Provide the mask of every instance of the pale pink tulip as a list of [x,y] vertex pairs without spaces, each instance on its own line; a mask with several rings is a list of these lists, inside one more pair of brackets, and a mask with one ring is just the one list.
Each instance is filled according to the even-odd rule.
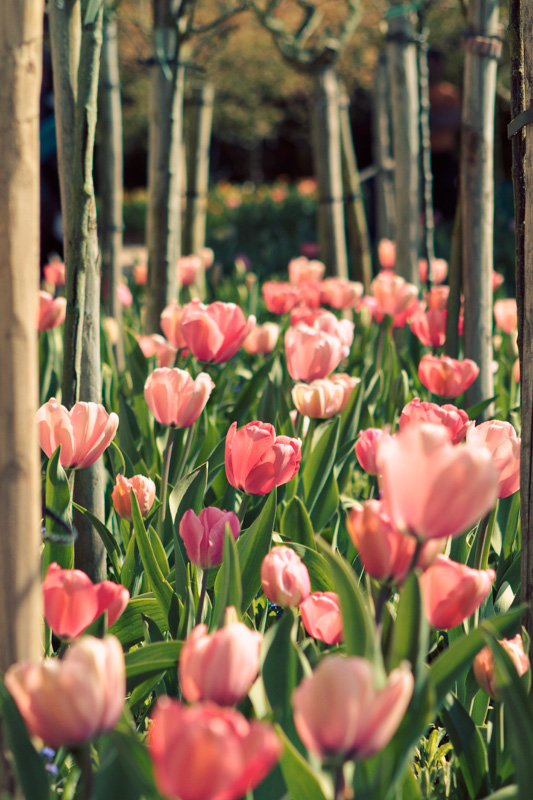
[[234,539],[238,538],[241,528],[237,515],[231,511],[227,511],[214,507],[208,507],[201,510],[198,517],[191,508],[185,512],[179,523],[179,534],[184,543],[188,558],[193,564],[206,570],[222,563],[223,549],[226,526],[228,526]]
[[253,355],[260,354],[267,354],[271,353],[277,344],[279,333],[279,327],[276,323],[268,322],[261,325],[256,325],[248,335],[243,344],[243,349],[248,353]]
[[290,481],[298,471],[301,459],[301,440],[282,435],[277,437],[274,428],[269,422],[253,421],[238,430],[236,421],[232,424],[226,437],[225,454],[225,465],[228,482],[237,489],[246,493],[259,495],[266,494],[274,488]]
[[186,287],[195,283],[203,269],[203,261],[198,255],[187,255],[179,257],[177,264],[177,278],[179,285]]
[[347,355],[345,346],[337,336],[311,327],[304,324],[300,324],[288,329],[285,335],[285,350],[288,370],[293,380],[302,381],[308,383],[317,379],[326,378],[338,365],[343,358]]
[[364,289],[362,283],[341,278],[335,277],[331,277],[323,280],[320,285],[321,302],[336,309],[346,309],[353,308],[358,305],[363,295]]
[[507,299],[497,300],[494,303],[494,316],[497,327],[507,334],[513,334],[517,329],[518,322],[517,317],[517,304],[515,298],[511,298]]
[[482,603],[489,593],[496,574],[493,569],[483,570],[472,569],[462,564],[455,562],[443,555],[439,555],[435,561],[420,577],[420,583],[427,619],[433,627],[440,629],[447,629],[455,627],[472,614]]
[[360,378],[353,377],[345,373],[333,373],[329,376],[329,380],[334,383],[343,387],[344,395],[340,411],[344,410],[344,409],[351,397],[353,391],[357,385],[361,382]]
[[261,567],[261,584],[266,597],[273,603],[283,607],[297,606],[309,595],[311,590],[309,574],[307,568],[298,555],[292,548],[285,546],[274,546],[263,559]]
[[451,404],[438,405],[434,403],[421,401],[417,396],[406,405],[402,411],[398,425],[401,430],[411,424],[429,423],[443,426],[448,431],[452,444],[457,444],[463,440],[466,434],[469,423],[468,413]]
[[145,400],[156,419],[160,424],[176,428],[185,428],[193,425],[205,407],[214,386],[213,382],[208,374],[202,372],[194,379],[185,370],[161,368],[155,370],[147,378],[144,389]]
[[90,402],[77,402],[70,411],[64,406],[58,403],[54,397],[39,408],[36,417],[40,447],[49,458],[61,444],[60,462],[63,467],[72,469],[88,467],[98,459],[114,438],[119,422],[117,413],[108,414],[103,405]]
[[503,284],[504,280],[504,276],[500,273],[494,270],[493,269],[492,276],[492,287],[493,291],[495,291]]
[[304,256],[300,256],[291,260],[288,265],[289,281],[292,284],[299,284],[310,281],[318,281],[323,278],[325,271],[325,265],[321,262],[317,260],[310,260]]
[[317,330],[326,332],[339,338],[343,346],[343,358],[348,356],[353,342],[355,325],[352,321],[345,319],[340,320],[331,312],[325,311],[316,317],[311,326]]
[[43,272],[45,280],[55,286],[63,286],[66,281],[66,270],[64,262],[58,259],[54,259],[43,267]]
[[406,282],[404,278],[391,272],[382,271],[374,279],[371,285],[371,292],[377,304],[377,311],[385,316],[398,317],[399,315],[404,316],[406,321],[410,312],[414,311],[418,303],[418,288],[412,284]]
[[355,444],[355,452],[360,465],[363,470],[369,474],[373,475],[377,475],[379,471],[377,460],[377,453],[379,443],[383,437],[390,438],[390,434],[382,429],[369,428],[359,432],[357,440]]
[[155,356],[158,367],[170,367],[175,361],[177,353],[177,349],[163,337],[158,334],[150,334],[137,337],[137,341],[142,352],[145,358],[150,358]]
[[57,327],[63,323],[66,315],[66,298],[62,297],[55,298],[50,294],[44,291],[39,291],[38,328],[39,333]]
[[[499,699],[499,692],[495,672],[494,656],[490,647],[486,646],[474,657],[473,668],[474,674],[481,689],[487,694],[495,699]],[[516,670],[519,676],[526,674],[530,667],[528,655],[524,651],[522,636],[519,633],[512,639],[503,639],[498,642],[505,650],[511,659]]]
[[126,284],[119,284],[117,288],[117,293],[119,301],[124,308],[127,308],[131,306],[133,302],[133,297],[131,292],[129,288]]
[[181,330],[181,320],[183,316],[184,310],[175,300],[162,311],[160,319],[160,326],[165,336],[170,344],[177,349],[183,349],[187,346]]
[[116,477],[116,483],[111,495],[113,506],[120,517],[131,521],[131,492],[133,491],[137,499],[141,514],[144,518],[148,514],[153,504],[155,497],[155,484],[150,478],[140,474],[127,478],[119,473]]
[[[446,279],[448,272],[448,263],[444,259],[436,258],[431,260],[431,267],[429,276],[432,284],[442,284]],[[420,281],[423,283],[427,282],[428,278],[428,263],[426,259],[419,259],[418,265]]]
[[500,498],[506,497],[520,489],[520,461],[521,439],[517,435],[513,426],[509,422],[498,420],[492,420],[476,425],[472,423],[467,430],[466,437],[467,443],[474,446],[485,446],[491,454],[493,463],[497,470],[499,475],[498,483],[499,489],[498,493]]
[[464,359],[460,361],[444,355],[440,356],[424,355],[421,360],[418,369],[418,375],[423,385],[434,394],[446,397],[456,397],[463,392],[472,384],[479,374],[479,368],[475,362],[469,359]]
[[215,254],[212,248],[204,247],[200,249],[199,255],[202,260],[205,270],[209,270],[212,266],[215,258]]
[[196,358],[202,361],[221,363],[228,361],[239,349],[255,324],[255,316],[251,315],[246,322],[243,311],[233,303],[226,303],[218,301],[205,306],[198,300],[194,300],[184,308],[181,324],[181,330],[187,346]]
[[434,310],[423,311],[419,308],[412,316],[410,320],[410,328],[424,346],[429,347],[442,347],[446,339],[446,324],[447,312]]
[[339,597],[335,592],[313,592],[301,603],[299,607],[304,627],[309,635],[316,639],[331,645],[339,643],[343,638],[342,618]]

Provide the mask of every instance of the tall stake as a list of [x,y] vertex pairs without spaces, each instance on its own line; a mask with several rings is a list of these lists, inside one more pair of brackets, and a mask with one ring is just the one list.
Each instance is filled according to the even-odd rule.
[[375,180],[376,234],[377,241],[384,238],[394,239],[395,201],[393,172],[392,168],[390,94],[386,50],[382,50],[379,55],[373,104],[373,156],[377,171]]

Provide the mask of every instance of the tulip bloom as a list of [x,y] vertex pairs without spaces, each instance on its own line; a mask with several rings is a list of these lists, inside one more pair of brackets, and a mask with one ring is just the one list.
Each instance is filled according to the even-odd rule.
[[158,334],[152,334],[144,336],[138,336],[137,339],[138,344],[145,358],[150,358],[155,356],[158,367],[170,367],[174,363],[177,353],[177,349],[163,337]]
[[133,297],[131,292],[129,288],[126,284],[119,284],[117,288],[117,294],[119,301],[124,308],[127,308],[131,306],[133,302]]
[[373,475],[379,474],[379,468],[377,462],[377,453],[379,443],[383,437],[387,439],[391,437],[384,429],[369,428],[359,432],[357,440],[355,444],[355,452],[361,468],[367,473]]
[[243,349],[248,353],[254,355],[259,353],[264,354],[269,354],[276,346],[279,334],[279,327],[276,323],[268,322],[261,325],[256,325],[248,335],[243,344]]
[[333,371],[347,354],[345,346],[338,336],[313,328],[304,324],[300,324],[288,329],[285,335],[285,350],[288,370],[293,380],[309,383],[314,380],[325,378]]
[[384,271],[378,274],[371,284],[371,292],[376,302],[376,309],[378,313],[397,318],[401,316],[406,320],[408,315],[416,308],[418,301],[418,290],[416,286],[407,282],[402,277],[391,272]]
[[62,746],[73,746],[90,740],[101,733],[113,729],[122,713],[126,691],[125,664],[121,643],[114,636],[106,636],[102,640],[86,635],[70,648],[63,659],[49,658],[39,663],[19,662],[10,667],[4,675],[5,685],[15,701],[19,711],[31,735],[40,737],[46,744],[57,749]]
[[197,625],[192,631],[184,644],[180,654],[178,671],[181,691],[188,702],[211,701],[220,705],[232,705],[241,701],[248,693],[259,672],[259,652],[263,637],[260,633],[251,630],[241,622],[231,622],[210,635],[205,624]]
[[121,474],[117,474],[116,483],[112,493],[112,499],[113,505],[120,517],[131,521],[131,492],[133,491],[136,496],[142,517],[146,517],[152,506],[155,498],[155,484],[150,478],[140,474],[135,475],[131,478],[127,478]]
[[493,310],[496,324],[502,331],[508,334],[511,334],[515,332],[517,328],[517,304],[515,298],[508,298],[510,299],[499,300],[495,301]]
[[66,280],[66,270],[64,262],[63,262],[58,259],[55,259],[44,266],[43,271],[44,277],[47,282],[57,286],[61,286],[65,284]]
[[449,434],[441,426],[422,424],[409,426],[379,445],[378,462],[381,472],[380,484],[388,512],[393,522],[401,531],[408,532],[420,539],[439,538],[461,534],[488,512],[495,504],[498,492],[497,473],[487,449],[467,445],[455,446],[451,444]]
[[178,349],[183,349],[187,346],[181,330],[181,320],[185,309],[175,301],[166,306],[161,314],[160,321],[161,328],[166,338],[171,345]]
[[378,690],[376,686],[372,664],[365,658],[330,655],[321,660],[311,676],[303,679],[291,695],[295,726],[302,741],[307,748],[321,757],[340,755],[347,759],[364,759],[382,750],[388,743],[396,731],[404,716],[412,697],[414,681],[411,671],[405,663],[390,673],[384,687]]
[[407,426],[413,424],[427,423],[441,425],[446,429],[450,436],[452,444],[457,444],[463,440],[466,434],[469,423],[468,413],[451,404],[439,405],[434,403],[421,401],[420,398],[415,398],[403,408],[399,422],[399,427],[401,431]]
[[204,267],[202,258],[196,255],[188,255],[179,257],[177,264],[177,278],[179,285],[185,287],[195,283]]
[[133,268],[133,279],[136,285],[143,286],[147,285],[148,279],[148,267],[146,263],[136,263]]
[[311,326],[317,330],[326,332],[338,338],[343,345],[343,357],[348,357],[353,341],[355,324],[349,320],[345,319],[340,320],[331,312],[325,311],[314,319]]
[[426,311],[418,310],[412,316],[410,322],[410,328],[424,346],[429,347],[442,347],[446,339],[446,325],[447,311],[430,310]]
[[39,291],[38,328],[39,333],[57,327],[63,323],[66,315],[66,298],[62,297],[55,298],[50,294],[44,291]]
[[261,495],[269,493],[273,488],[289,482],[298,472],[301,459],[301,440],[285,436],[276,436],[274,427],[269,423],[253,421],[238,430],[236,421],[232,424],[226,437],[225,454],[225,464],[227,479],[231,485],[245,493]]
[[321,262],[317,260],[309,260],[306,256],[302,256],[295,258],[290,261],[288,266],[289,280],[290,284],[299,284],[311,281],[319,281],[323,278],[325,271],[325,265]]
[[344,402],[344,389],[342,385],[327,379],[313,381],[309,384],[299,383],[294,386],[291,393],[294,404],[300,414],[311,418],[326,419],[331,417],[339,412]]
[[77,637],[99,617],[104,611],[108,611],[108,625],[110,626],[121,616],[127,605],[130,597],[128,590],[120,585],[108,580],[94,584],[83,571],[75,569],[63,569],[54,561],[48,568],[47,573],[42,585],[43,594],[44,614],[47,624],[58,637],[65,639],[72,639]]
[[178,800],[238,800],[262,781],[278,761],[283,748],[272,727],[266,723],[248,720],[239,712],[231,708],[220,708],[210,702],[189,707],[164,695],[158,699],[152,718],[153,722],[149,735],[149,753],[153,766],[155,782],[159,791],[166,797]]
[[377,250],[379,263],[382,269],[386,269],[393,270],[395,266],[396,254],[396,246],[395,242],[383,237],[378,243]]
[[334,373],[329,376],[329,381],[334,383],[343,387],[344,397],[339,411],[343,411],[351,397],[353,391],[357,385],[361,382],[360,378],[353,377],[345,373]]
[[262,289],[263,298],[268,311],[275,314],[283,314],[287,313],[297,306],[301,300],[301,294],[299,286],[284,282],[267,281],[263,284]]
[[445,311],[447,308],[447,304],[450,290],[449,286],[443,285],[435,286],[434,284],[430,289],[425,296],[428,310],[432,310]]
[[[429,273],[429,277],[432,284],[442,284],[446,279],[448,272],[448,263],[443,259],[436,258],[431,260],[431,267]],[[420,281],[423,283],[427,282],[428,278],[428,263],[426,259],[419,259],[418,265]]]
[[[479,686],[484,692],[494,699],[498,699],[498,687],[496,682],[494,658],[492,651],[487,645],[475,656],[473,664],[473,671]],[[500,640],[499,643],[505,650],[510,657],[519,676],[526,674],[530,667],[528,655],[524,652],[523,641],[520,634],[517,634],[512,640],[506,639]]]
[[160,368],[153,371],[147,378],[144,389],[144,396],[147,404],[158,422],[163,425],[175,428],[184,428],[192,426],[205,407],[214,386],[213,382],[208,374],[201,372],[195,380],[186,371],[178,369]]
[[432,626],[439,629],[447,629],[455,627],[472,614],[482,603],[489,593],[496,574],[493,569],[483,570],[473,569],[456,562],[440,554],[435,561],[420,577],[420,583],[427,619]]
[[510,423],[499,420],[491,420],[478,425],[470,424],[466,434],[466,441],[473,446],[484,446],[491,452],[493,463],[499,474],[498,483],[498,496],[502,498],[514,493],[520,488],[520,459],[521,439],[517,436],[514,428]]
[[469,359],[457,360],[445,355],[440,356],[424,355],[421,360],[418,369],[418,375],[423,385],[434,394],[447,397],[456,397],[463,392],[472,384],[479,374],[479,368],[475,362]]
[[341,642],[343,637],[342,620],[339,597],[335,592],[312,592],[299,606],[304,627],[307,633],[314,638],[331,645]]
[[264,592],[269,601],[283,607],[298,606],[309,595],[311,590],[309,574],[307,568],[298,555],[292,548],[285,546],[274,546],[264,558],[261,567],[261,583]]
[[103,405],[90,402],[77,402],[70,411],[64,406],[58,403],[54,397],[39,408],[36,417],[40,447],[49,458],[61,444],[60,462],[63,467],[72,469],[88,467],[94,463],[109,445],[114,437],[120,420],[115,412],[108,414]]
[[184,543],[189,561],[205,570],[218,565],[222,562],[226,524],[229,526],[232,535],[236,540],[240,533],[240,525],[237,515],[233,512],[224,511],[215,507],[209,507],[202,509],[198,517],[191,508],[185,512],[179,523],[179,534]]
[[343,309],[354,308],[360,301],[363,295],[364,289],[362,283],[341,278],[335,277],[331,277],[323,280],[320,285],[321,302],[336,309]]
[[233,303],[226,303],[218,301],[207,305],[202,304],[199,300],[194,300],[185,307],[181,321],[181,330],[187,346],[196,358],[202,361],[220,363],[226,362],[237,352],[255,324],[255,317],[251,315],[247,322],[241,309]]

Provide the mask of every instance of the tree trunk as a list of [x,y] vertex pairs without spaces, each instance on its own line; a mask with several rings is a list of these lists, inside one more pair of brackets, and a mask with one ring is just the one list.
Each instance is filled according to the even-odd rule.
[[328,65],[316,74],[316,93],[313,112],[313,151],[314,170],[318,181],[319,193],[318,228],[320,254],[328,273],[343,278],[348,278],[348,269],[345,225],[340,126],[339,103],[339,89],[335,66]]
[[[414,37],[413,11],[406,11],[389,19],[388,46],[387,44],[391,93],[393,146],[395,169],[396,217],[395,221],[396,271],[411,283],[418,284],[419,280],[418,274],[420,199],[420,172],[419,163],[420,147],[419,124],[419,95],[417,61],[417,47]],[[395,0],[393,5],[401,5],[403,0]]]
[[431,163],[431,148],[429,118],[430,110],[429,87],[428,48],[426,36],[427,31],[425,29],[419,49],[419,86],[420,108],[420,129],[421,151],[423,199],[424,235],[423,251],[428,264],[428,282],[430,279],[431,265],[435,257],[434,246],[433,183]]
[[391,144],[390,107],[390,94],[386,51],[380,51],[376,79],[373,108],[373,155],[376,168],[375,189],[376,227],[376,240],[393,239],[395,228],[395,210],[394,179]]
[[[460,174],[461,186],[464,303],[465,307],[464,338],[464,354],[475,361],[481,370],[479,376],[467,392],[467,404],[472,405],[493,395],[492,360],[492,282],[493,260],[494,185],[493,178],[494,120],[497,63],[495,59],[484,54],[482,37],[498,35],[498,0],[470,0],[468,8],[468,30],[465,37],[466,51],[462,121]],[[491,416],[491,408],[486,408],[484,418]]]
[[151,99],[149,129],[148,204],[147,215],[148,279],[146,328],[149,333],[160,332],[160,316],[162,311],[177,295],[176,269],[180,252],[181,220],[181,146],[183,134],[184,67],[178,63],[180,56],[180,41],[176,23],[172,20],[170,10],[171,0],[153,0],[155,62],[152,68]]
[[[100,233],[102,256],[102,297],[107,314],[116,320],[121,334],[122,328],[122,310],[117,291],[122,276],[121,257],[123,242],[123,168],[122,119],[118,51],[117,24],[115,17],[106,13],[104,20],[101,60],[101,79],[99,88],[100,100],[100,126],[101,134],[100,161],[101,209]],[[123,369],[124,361],[122,335],[120,335],[114,349],[119,369]]]
[[[14,662],[23,659],[38,660],[41,654],[40,489],[40,469],[35,423],[38,399],[37,336],[35,326],[39,277],[39,99],[42,61],[43,1],[20,0],[2,4],[0,12],[0,61],[2,65],[2,81],[0,87],[0,116],[2,120],[2,156],[0,162],[0,329],[2,378],[0,384],[0,503],[3,519],[0,534],[2,556],[0,590],[0,672]],[[16,792],[13,776],[3,755],[2,733],[0,730],[0,793],[15,797]]]
[[349,97],[344,90],[340,97],[339,107],[341,131],[342,163],[344,193],[346,197],[345,211],[348,236],[352,258],[352,272],[355,279],[363,283],[365,292],[369,292],[372,279],[371,255],[368,230],[359,174],[353,142],[349,112]]

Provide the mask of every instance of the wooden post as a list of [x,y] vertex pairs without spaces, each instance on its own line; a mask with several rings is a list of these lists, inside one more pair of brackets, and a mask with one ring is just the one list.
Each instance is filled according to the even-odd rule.
[[185,220],[182,238],[182,249],[184,254],[198,254],[205,245],[205,239],[208,185],[209,181],[209,157],[211,138],[215,90],[213,84],[207,83],[194,87],[190,100],[186,105],[186,127],[187,183]]
[[[462,120],[460,175],[461,189],[464,305],[465,309],[464,334],[464,354],[475,361],[481,370],[479,376],[466,393],[467,406],[493,396],[492,359],[492,291],[494,192],[493,169],[495,97],[497,63],[495,59],[499,16],[498,0],[470,0],[468,7],[468,29],[463,39],[466,48]],[[488,419],[492,412],[489,406],[483,416]]]
[[[0,672],[4,672],[9,665],[21,659],[38,660],[42,652],[41,631],[41,571],[40,562],[41,534],[40,467],[35,422],[38,400],[38,371],[36,319],[39,276],[39,99],[42,63],[43,0],[20,0],[15,3],[3,3],[0,8],[0,62],[2,66],[2,80],[0,86],[0,117],[2,121],[2,157],[0,161],[0,330],[0,362],[2,378],[0,382],[0,506],[2,510],[0,579]],[[14,778],[3,756],[2,733],[0,729],[0,793],[4,796],[15,796]]]
[[382,50],[379,55],[376,76],[373,107],[373,156],[377,171],[375,181],[376,236],[377,240],[394,238],[395,220],[394,172],[392,167],[390,95],[386,50]]
[[423,196],[424,236],[424,242],[423,251],[428,264],[428,280],[431,273],[431,265],[435,257],[434,246],[433,182],[431,163],[431,148],[429,119],[430,111],[429,86],[428,45],[426,36],[427,32],[423,25],[422,14],[419,14],[422,29],[419,47],[419,87],[420,109],[420,134]]
[[[396,271],[410,282],[419,284],[418,264],[420,231],[420,175],[419,96],[417,58],[417,45],[415,36],[413,11],[406,10],[390,16],[387,49],[388,53],[392,114],[393,147],[395,170],[396,216],[395,222]],[[394,6],[401,6],[404,0],[394,0]]]

